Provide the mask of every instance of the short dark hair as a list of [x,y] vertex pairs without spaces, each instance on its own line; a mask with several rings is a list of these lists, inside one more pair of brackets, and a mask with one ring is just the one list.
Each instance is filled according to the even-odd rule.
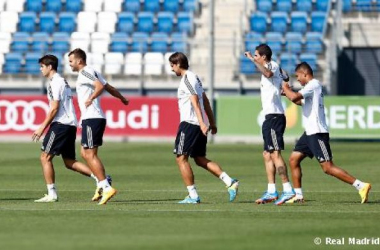
[[306,62],[302,62],[296,66],[295,71],[302,70],[306,72],[306,73],[311,75],[312,77],[313,75],[313,71],[310,65]]
[[52,69],[56,71],[57,71],[58,67],[58,58],[56,56],[49,54],[47,55],[45,55],[38,60],[38,63],[47,66],[52,66]]
[[261,56],[265,55],[268,61],[271,61],[272,53],[272,51],[270,47],[266,44],[261,44],[259,45],[255,48],[258,52],[260,56]]
[[73,50],[67,55],[69,56],[73,55],[77,58],[81,59],[85,64],[86,62],[86,54],[82,49],[78,48],[77,48]]
[[180,68],[185,69],[187,70],[189,67],[188,59],[186,55],[184,53],[180,52],[176,52],[169,57],[169,62],[171,62],[173,64],[179,64],[180,66]]

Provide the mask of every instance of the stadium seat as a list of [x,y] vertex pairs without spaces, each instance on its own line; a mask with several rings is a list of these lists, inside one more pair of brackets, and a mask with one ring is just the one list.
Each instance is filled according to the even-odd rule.
[[356,0],[356,9],[359,11],[367,12],[372,10],[372,0]]
[[177,27],[179,32],[188,33],[186,34],[192,35],[193,33],[193,14],[189,12],[179,12],[177,15]]
[[266,32],[267,30],[267,15],[264,13],[260,12],[256,12],[250,16],[250,23],[251,31],[262,33]]
[[66,12],[70,12],[77,13],[82,10],[82,0],[66,0]]
[[249,59],[245,56],[244,55],[240,56],[239,64],[240,72],[241,73],[247,75],[251,75],[256,73],[256,69],[255,66],[250,59]]
[[10,50],[10,46],[12,39],[11,33],[9,32],[0,32],[0,53],[8,53]]
[[98,32],[102,32],[113,33],[115,32],[115,28],[117,20],[117,16],[115,12],[99,12],[98,15],[98,23],[97,28]]
[[111,38],[110,51],[113,52],[120,52],[124,54],[125,53],[128,51],[128,39],[129,39],[127,34],[122,32],[117,32],[112,34]]
[[59,53],[61,54],[67,52],[70,48],[69,44],[70,38],[67,32],[57,32],[52,34],[52,50],[54,54]]
[[292,11],[292,1],[290,0],[277,0],[277,10],[280,11],[284,12],[288,12],[288,13]]
[[290,53],[301,53],[302,49],[302,34],[297,32],[287,32],[285,36],[286,46],[286,50]]
[[282,34],[278,32],[267,32],[266,35],[266,41],[267,45],[271,48],[272,52],[275,54],[281,53],[282,49],[282,45],[283,41]]
[[80,48],[83,50],[87,52],[89,48],[90,41],[90,37],[89,33],[75,32],[74,31],[71,35],[71,46],[70,50],[77,49],[75,48]]
[[297,0],[296,3],[296,8],[298,11],[307,12],[311,12],[312,10],[312,0]]
[[5,12],[0,12],[0,32],[10,32],[12,33],[17,31],[17,24],[19,20],[19,16],[17,12],[11,11],[3,11]]
[[171,51],[182,52],[186,53],[188,50],[187,45],[187,41],[188,37],[186,33],[173,32],[171,36]]
[[142,55],[143,54],[134,52],[135,53],[127,53],[125,59],[125,64],[124,62],[125,67],[124,70],[124,74],[129,75],[133,75],[140,76],[142,72]]
[[311,15],[311,25],[312,31],[323,32],[324,30],[325,25],[326,21],[326,17],[327,13],[325,12],[313,12]]
[[6,7],[6,11],[17,12],[19,13],[24,11],[24,8],[25,0],[7,0],[5,5]]
[[132,33],[134,30],[134,19],[135,17],[133,13],[131,12],[123,12],[118,15],[117,30],[119,32]]
[[64,12],[59,14],[59,22],[58,27],[59,25],[59,31],[62,32],[72,33],[73,32],[76,30],[76,14],[68,12]]
[[57,13],[61,12],[62,8],[62,1],[60,0],[48,0],[44,3],[46,3],[45,8],[46,6],[46,11],[56,12]]
[[159,11],[160,9],[160,0],[144,0],[144,11],[148,12],[152,12],[154,13]]
[[169,11],[173,13],[177,13],[179,10],[179,0],[164,0],[163,5],[163,10],[165,11]]
[[281,56],[280,66],[284,69],[289,73],[292,74],[295,72],[295,68],[297,64],[297,57],[295,54],[287,53],[282,53]]
[[322,53],[323,51],[323,45],[322,38],[322,34],[318,32],[310,32],[306,33],[306,51],[310,53]]
[[343,12],[348,12],[352,11],[352,0],[343,0],[342,4],[342,8]]
[[84,12],[98,12],[102,11],[102,7],[104,0],[84,0]]
[[42,0],[27,0],[26,3],[26,10],[28,11],[32,11],[38,13],[42,11]]
[[285,12],[273,12],[271,13],[272,31],[276,32],[280,32],[282,33],[286,32],[287,28],[287,13]]
[[170,56],[174,53],[172,52],[167,52],[166,54],[165,52],[164,59],[164,72],[169,75],[172,75],[173,74],[169,61]]
[[306,62],[310,65],[314,72],[315,71],[317,70],[317,56],[316,54],[312,54],[308,53],[309,54],[304,53],[306,54],[301,54],[299,59],[300,59],[301,62]]
[[199,4],[198,0],[184,0],[183,3],[183,9],[185,12],[189,12],[198,13],[199,5]]
[[97,17],[96,12],[80,12],[78,13],[77,26],[77,31],[80,32],[94,32],[97,21]]
[[40,31],[43,32],[51,33],[54,32],[55,28],[56,14],[53,12],[42,12],[40,15],[40,21],[39,23],[40,27]]
[[45,53],[49,50],[49,41],[50,37],[48,33],[44,32],[34,32],[36,33],[32,33],[32,51],[36,52],[40,52]]
[[245,50],[248,51],[254,52],[257,46],[262,43],[263,39],[263,35],[259,33],[254,32],[250,32],[245,35]]
[[133,52],[137,52],[144,53],[148,51],[148,34],[146,33],[140,32],[136,32],[132,34],[132,48],[131,48]]
[[154,25],[153,20],[154,22],[154,14],[150,12],[141,12],[139,13],[138,14],[138,18],[137,27],[139,32],[143,32],[150,33],[153,31]]
[[151,37],[151,51],[154,52],[163,52],[161,53],[167,52],[168,48],[168,42],[169,38],[167,34],[162,32],[155,32],[157,33],[153,33]]
[[3,54],[1,52],[0,55],[0,74],[2,74],[3,63],[4,64],[5,63],[5,59]]
[[34,12],[22,12],[24,13],[20,13],[20,18],[19,31],[24,32],[33,32],[35,31],[35,27],[36,15]]
[[257,0],[257,10],[264,12],[271,12],[272,10],[272,5],[273,5],[271,0]]
[[99,72],[103,72],[102,68],[105,63],[104,57],[102,53],[87,53],[87,63],[92,66],[95,70]]
[[105,0],[104,3],[104,11],[107,12],[113,12],[120,13],[122,10],[122,4],[123,0]]
[[157,16],[157,24],[158,30],[159,32],[172,33],[173,29],[174,17],[173,13],[169,12],[159,12]]
[[25,58],[25,73],[29,74],[36,75],[40,74],[40,65],[38,62],[39,58],[41,58],[42,54],[43,53],[37,52],[29,52],[31,53],[26,53]]
[[144,73],[147,75],[161,75],[162,73],[164,62],[164,57],[162,53],[158,53],[150,52],[151,53],[146,53],[144,56],[144,64],[145,68],[144,69]]
[[68,53],[69,52],[65,53],[63,58],[64,64],[63,62],[64,68],[64,73],[67,74],[73,75],[77,73],[75,72],[73,72],[71,68],[69,62],[69,58]]
[[327,11],[330,7],[330,0],[316,0],[316,7],[317,11]]
[[124,11],[137,13],[138,12],[139,12],[141,7],[140,4],[140,0],[125,0],[124,5]]
[[24,32],[17,32],[13,34],[13,43],[12,41],[11,47],[12,51],[17,52],[24,53],[28,51],[29,47],[29,40],[30,38],[28,33]]
[[291,15],[291,30],[295,32],[299,32],[302,33],[306,32],[307,28],[307,13],[305,12],[292,12]]
[[21,69],[22,65],[23,57],[21,53],[9,53],[5,55],[4,72],[5,73],[15,74],[16,73],[21,73]]
[[110,35],[107,33],[99,32],[95,32],[91,34],[91,52],[94,53],[104,53],[108,52],[108,47],[110,43]]

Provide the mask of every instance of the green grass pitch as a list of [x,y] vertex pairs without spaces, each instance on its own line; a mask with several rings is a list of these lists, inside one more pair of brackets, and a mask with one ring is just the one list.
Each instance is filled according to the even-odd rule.
[[[261,153],[262,145],[209,145],[208,156],[219,163],[228,174],[240,180],[240,190],[236,202],[229,204],[226,189],[221,181],[192,163],[196,179],[197,188],[202,201],[199,205],[175,204],[187,195],[172,153],[172,144],[136,143],[106,143],[100,150],[100,155],[119,192],[106,206],[100,206],[90,201],[95,189],[93,180],[65,169],[59,156],[54,160],[56,172],[56,182],[60,201],[53,204],[37,204],[32,201],[41,197],[46,191],[39,160],[40,144],[18,143],[0,143],[0,250],[29,249],[50,250],[111,249],[193,250],[288,249],[380,249],[380,245],[350,245],[348,239],[354,237],[358,239],[380,237],[380,166],[378,158],[380,147],[378,143],[332,143],[334,162],[361,180],[372,182],[369,204],[360,204],[360,197],[354,188],[324,174],[315,160],[305,159],[303,166],[303,183],[306,202],[302,204],[276,206],[272,204],[257,205],[252,202],[266,189],[266,180]],[[326,237],[336,239],[346,239],[343,246],[326,245]],[[284,159],[288,159],[292,145],[287,145],[287,150],[283,151]],[[322,239],[321,246],[314,243],[316,236]],[[277,188],[282,189],[279,178]]]

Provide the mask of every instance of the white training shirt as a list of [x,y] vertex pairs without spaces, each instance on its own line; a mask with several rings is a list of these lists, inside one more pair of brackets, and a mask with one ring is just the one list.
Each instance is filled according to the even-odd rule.
[[281,74],[279,65],[274,61],[270,61],[264,66],[269,69],[274,73],[272,77],[268,78],[263,75],[261,77],[261,97],[262,107],[264,115],[271,114],[284,114],[284,110],[281,101],[281,91],[282,83],[283,79]]
[[302,109],[306,134],[307,135],[312,135],[318,133],[328,133],[328,127],[326,123],[325,113],[324,108],[324,104],[322,86],[320,82],[315,79],[313,79],[307,83],[304,88],[298,92],[303,96],[304,99],[302,103]]
[[78,103],[80,108],[81,114],[81,120],[101,118],[105,119],[105,116],[100,104],[100,96],[94,100],[90,106],[86,108],[85,103],[93,93],[95,89],[94,81],[98,80],[104,85],[108,84],[107,83],[100,73],[95,71],[94,69],[86,65],[79,73],[76,84],[76,90],[78,98]]
[[59,108],[57,113],[52,122],[57,122],[66,125],[77,126],[77,120],[74,107],[72,98],[73,98],[72,94],[71,89],[66,80],[57,73],[55,73],[51,79],[47,86],[47,95],[49,102],[50,107],[50,101],[59,101]]
[[198,76],[191,71],[187,70],[185,75],[182,76],[178,90],[178,101],[180,116],[180,121],[182,122],[184,121],[196,125],[200,125],[194,109],[191,102],[190,97],[193,95],[198,95],[199,103],[201,110],[203,120],[206,124],[205,115],[203,100],[203,94],[204,90],[203,89],[202,84]]

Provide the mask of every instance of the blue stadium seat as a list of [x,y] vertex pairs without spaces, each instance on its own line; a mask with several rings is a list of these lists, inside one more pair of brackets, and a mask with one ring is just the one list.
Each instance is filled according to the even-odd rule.
[[284,69],[289,73],[292,74],[295,72],[295,68],[298,62],[297,57],[295,54],[287,53],[282,53],[281,56],[280,66]]
[[21,69],[22,65],[23,57],[21,53],[7,53],[5,56],[4,73],[11,73],[9,74],[21,73]]
[[248,51],[254,52],[257,46],[262,43],[263,39],[263,35],[259,33],[254,32],[250,32],[245,35],[245,50]]
[[54,32],[55,28],[55,26],[56,14],[53,12],[42,12],[40,15],[40,31],[50,33]]
[[161,32],[170,33],[173,31],[174,15],[173,13],[169,12],[159,12],[157,16],[157,23],[158,31]]
[[297,9],[298,11],[311,12],[312,10],[312,0],[297,0],[296,3]]
[[69,34],[65,32],[57,32],[52,34],[52,50],[54,54],[67,52],[70,48],[70,43],[69,45],[70,39]]
[[29,41],[30,37],[28,33],[26,32],[17,32],[13,34],[13,40],[11,46],[11,50],[15,52],[18,52],[23,53],[28,51],[29,47]]
[[291,53],[301,53],[302,49],[302,34],[297,32],[289,32],[285,34],[286,47],[287,51]]
[[22,12],[24,13],[20,13],[20,23],[19,21],[20,29],[18,29],[22,32],[33,32],[35,31],[35,27],[36,13],[32,12]]
[[122,32],[117,32],[112,34],[110,46],[110,52],[120,52],[124,54],[125,53],[128,51],[128,40],[129,38],[127,34]]
[[144,11],[149,12],[154,12],[154,13],[159,11],[160,9],[160,0],[145,0],[144,3]]
[[356,8],[359,12],[360,11],[366,12],[371,11],[372,7],[371,4],[372,6],[372,0],[356,0]]
[[274,54],[278,54],[282,52],[282,40],[283,42],[282,34],[278,32],[267,32],[266,35],[266,43],[271,49]]
[[257,0],[257,10],[264,12],[271,12],[272,10],[272,5],[273,5],[271,0]]
[[307,29],[307,13],[305,12],[292,12],[291,15],[291,23],[292,31],[304,33]]
[[291,12],[292,10],[292,1],[290,0],[277,0],[277,10],[280,11],[287,12]]
[[272,24],[272,31],[284,33],[287,29],[287,13],[285,12],[272,12],[271,16]]
[[61,12],[62,6],[62,1],[60,0],[47,0],[46,3],[46,11],[50,11],[58,13],[59,12]]
[[82,0],[66,0],[66,12],[72,12],[77,13],[82,10]]
[[311,25],[312,31],[323,32],[324,30],[325,25],[326,21],[326,17],[327,13],[325,12],[313,12],[311,15]]
[[132,12],[136,13],[140,11],[141,6],[140,5],[140,0],[125,0],[124,5],[124,11],[128,12]]
[[301,54],[299,59],[300,59],[301,62],[305,62],[309,64],[313,70],[313,71],[317,70],[317,56],[316,54],[306,53],[305,54]]
[[322,53],[323,51],[323,45],[322,38],[322,34],[318,32],[310,32],[306,33],[306,51],[310,53]]
[[343,0],[342,5],[343,5],[342,8],[343,12],[350,12],[352,9],[352,0]]
[[250,59],[249,60],[246,56],[242,55],[241,57],[240,55],[240,73],[247,75],[251,75],[256,73],[256,69],[255,66]]
[[41,58],[42,54],[38,52],[29,52],[31,53],[26,53],[25,58],[25,73],[29,74],[38,75],[40,72],[40,65],[38,62],[39,58]]
[[70,33],[74,32],[76,29],[76,14],[69,12],[61,12],[59,16],[59,31]]
[[143,32],[150,33],[153,31],[154,25],[154,14],[151,12],[140,12],[139,14],[138,12],[138,17],[137,28],[139,32]]
[[148,51],[148,34],[143,32],[136,32],[132,34],[132,52],[137,52],[144,53]]
[[186,33],[173,32],[171,36],[171,51],[182,52],[187,52],[187,41],[188,37]]
[[179,8],[179,0],[164,0],[163,5],[163,10],[165,11],[169,11],[174,13],[178,12]]
[[198,0],[184,0],[183,3],[183,10],[186,12],[198,12],[199,4]]
[[34,32],[36,33],[32,33],[32,51],[36,51],[44,52],[48,51],[49,45],[49,34],[45,32]]
[[263,33],[267,31],[267,23],[266,18],[267,20],[267,16],[265,13],[259,12],[255,12],[257,13],[253,13],[250,17],[250,23],[251,31],[260,32],[258,33]]
[[42,0],[27,0],[26,3],[26,10],[28,11],[32,11],[38,13],[42,11]]
[[330,5],[330,0],[316,0],[316,9],[319,11],[327,11],[329,9]]
[[151,51],[154,52],[159,52],[164,53],[168,51],[168,35],[165,33],[160,32],[156,32],[152,34],[151,39]]
[[134,19],[135,17],[133,13],[131,12],[123,12],[119,14],[118,18],[117,27],[117,31],[119,32],[123,32],[130,33],[134,32]]
[[190,34],[190,35],[193,34],[193,14],[190,12],[179,12],[177,16],[177,25],[178,31],[184,33],[184,32]]

